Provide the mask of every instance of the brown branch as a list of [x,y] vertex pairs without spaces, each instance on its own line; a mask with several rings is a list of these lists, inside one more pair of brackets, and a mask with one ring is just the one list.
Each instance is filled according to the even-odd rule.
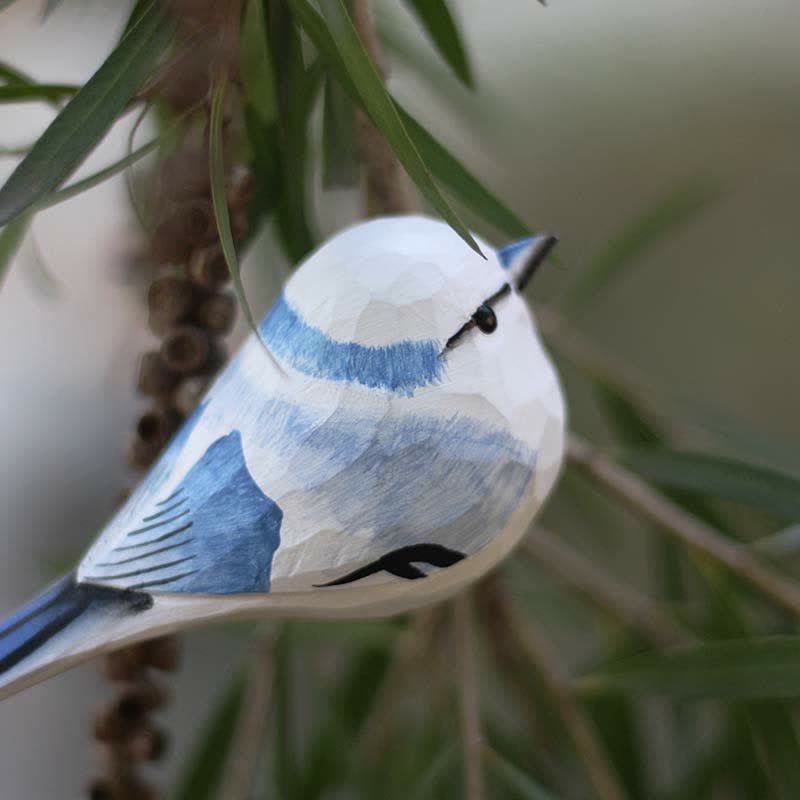
[[572,693],[570,677],[564,668],[555,649],[534,620],[519,618],[498,581],[484,582],[485,609],[490,639],[500,655],[511,653],[517,658],[523,658],[536,671],[542,684],[546,701],[558,715],[564,729],[569,736],[583,768],[599,800],[624,800],[625,795],[608,754],[597,734],[593,723]]
[[391,663],[372,704],[370,713],[359,734],[355,747],[358,757],[371,761],[383,757],[392,725],[392,718],[397,716],[397,704],[404,697],[413,692],[409,685],[419,679],[424,669],[426,685],[430,686],[432,662],[435,658],[441,627],[451,621],[445,618],[440,606],[416,612],[407,627],[395,639],[392,650]]
[[[365,195],[367,216],[408,213],[414,209],[405,179],[405,174],[391,147],[383,135],[375,126],[360,106],[356,110],[355,137],[358,156],[365,169]],[[379,73],[385,78],[386,73],[382,47],[373,23],[369,0],[351,0],[351,18],[368,55]]]
[[477,653],[472,605],[472,593],[464,592],[453,601],[454,625],[454,661],[457,666],[460,704],[461,735],[463,751],[465,783],[465,800],[482,800],[484,796],[482,759],[483,751],[483,739],[480,720],[480,698]]
[[725,567],[741,579],[757,588],[777,603],[800,617],[800,590],[796,585],[760,562],[747,547],[730,540],[722,533],[688,513],[586,441],[572,434],[569,440],[568,453],[571,463],[594,482],[604,487],[634,511],[656,524],[662,530],[704,557]]
[[618,581],[611,575],[582,556],[556,535],[538,526],[523,544],[524,552],[545,567],[548,573],[554,573],[576,591],[587,598],[592,604],[623,624],[634,629],[660,649],[690,642],[694,637],[663,608],[648,596]]
[[252,796],[264,739],[274,687],[274,635],[270,632],[259,637],[251,662],[246,688],[242,698],[241,709],[220,789],[217,796],[222,800],[249,800]]

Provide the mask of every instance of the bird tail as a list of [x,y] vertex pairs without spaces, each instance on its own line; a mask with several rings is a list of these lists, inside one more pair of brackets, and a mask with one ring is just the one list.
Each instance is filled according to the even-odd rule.
[[106,640],[103,629],[109,620],[145,610],[152,605],[152,598],[148,594],[76,582],[74,574],[70,574],[55,582],[37,597],[0,622],[0,699],[67,668],[99,651]]

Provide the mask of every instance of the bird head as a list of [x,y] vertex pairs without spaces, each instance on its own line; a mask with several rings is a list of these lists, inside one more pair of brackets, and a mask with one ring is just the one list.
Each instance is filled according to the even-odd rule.
[[[334,236],[300,266],[259,328],[261,337],[287,374],[282,393],[311,404],[328,404],[324,417],[360,420],[348,427],[385,450],[379,479],[353,473],[354,486],[368,483],[382,518],[391,504],[404,508],[404,487],[419,493],[419,474],[408,475],[411,456],[401,463],[392,447],[381,442],[396,426],[395,438],[419,453],[444,464],[441,475],[430,473],[441,494],[431,512],[423,499],[392,521],[395,544],[414,541],[417,534],[436,540],[438,529],[449,543],[462,542],[455,550],[472,555],[496,538],[495,560],[519,539],[553,484],[562,459],[565,411],[559,381],[538,336],[532,314],[521,292],[557,240],[549,236],[532,237],[497,250],[477,237],[483,256],[470,249],[445,223],[418,216],[382,218],[360,224]],[[342,572],[365,558],[357,535],[336,546]],[[282,585],[280,576],[298,570],[288,547],[278,551],[273,572],[275,589]],[[460,531],[450,531],[447,515],[437,513],[450,505],[459,509]],[[370,515],[360,511],[344,524],[341,510],[334,515],[343,527],[357,527]],[[304,566],[312,567],[314,546],[302,548]],[[377,545],[388,549],[388,535],[372,536]],[[481,509],[468,523],[467,506]],[[329,554],[332,542],[324,541],[317,550]],[[320,579],[311,567],[308,580]],[[297,505],[309,508],[305,496]],[[426,532],[424,513],[431,514]]]

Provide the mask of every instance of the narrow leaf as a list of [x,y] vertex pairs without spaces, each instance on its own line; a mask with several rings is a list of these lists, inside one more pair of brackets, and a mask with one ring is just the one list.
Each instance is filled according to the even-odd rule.
[[787,527],[772,535],[757,540],[752,543],[753,548],[766,555],[773,558],[795,554],[800,550],[800,524],[796,524]]
[[470,66],[460,32],[445,0],[407,0],[408,4],[423,26],[443,58],[462,82],[469,87],[473,87],[473,79]]
[[0,286],[10,265],[10,264],[22,244],[31,222],[31,215],[25,214],[14,219],[0,230]]
[[568,307],[574,311],[582,307],[610,285],[613,279],[618,277],[650,248],[694,217],[717,197],[717,187],[707,181],[696,181],[688,185],[681,186],[638,219],[608,244],[604,250],[590,263],[574,285],[568,300]]
[[325,84],[322,139],[323,159],[323,186],[327,188],[334,187],[353,187],[357,182],[357,162],[354,146],[354,106],[349,96],[335,77],[328,74]]
[[257,326],[247,301],[241,278],[240,267],[231,229],[225,182],[223,127],[224,106],[227,89],[227,78],[223,76],[217,79],[212,91],[211,109],[209,124],[209,162],[212,202],[221,246],[231,277],[234,289],[246,320],[253,331],[257,331]]
[[242,680],[238,677],[229,685],[202,732],[198,738],[180,779],[174,797],[178,800],[210,800],[214,797],[219,784],[235,730],[241,704],[243,689]]
[[451,192],[464,206],[513,239],[522,238],[530,234],[530,228],[524,223],[473,175],[408,112],[401,106],[397,105],[398,111],[408,132],[431,171]]
[[622,462],[646,479],[666,488],[713,496],[742,503],[788,520],[800,520],[800,479],[774,470],[726,458],[699,453],[654,449],[643,449],[625,452],[621,458]]
[[[530,235],[530,229],[474,176],[407,111],[395,101],[395,106],[418,151],[438,180],[447,185],[452,194],[466,207],[513,239]],[[293,12],[328,64],[335,72],[342,86],[356,102],[361,103],[361,97],[342,61],[332,37],[316,11],[305,0],[290,0]]]
[[268,127],[278,116],[277,103],[272,64],[268,48],[268,35],[262,0],[248,0],[241,38],[241,56],[240,73],[245,95],[249,104],[256,112],[262,124]]
[[245,128],[247,133],[250,150],[251,167],[255,177],[255,194],[248,206],[248,231],[258,230],[260,220],[273,212],[279,200],[281,175],[279,154],[277,124],[265,128],[254,110],[247,104],[244,109]]
[[800,744],[791,711],[783,703],[768,701],[749,704],[746,710],[747,721],[755,741],[760,756],[773,789],[772,795],[783,800],[796,800],[800,795]]
[[13,103],[29,101],[40,101],[51,102],[61,100],[76,94],[80,87],[68,84],[11,83],[0,87],[0,103]]
[[[341,0],[322,0],[321,7],[340,60],[348,77],[358,93],[360,100],[370,117],[386,138],[398,159],[425,198],[475,252],[481,254],[479,247],[464,224],[437,187],[426,165],[405,128],[397,110],[381,79],[371,62]],[[308,4],[308,0],[289,0],[292,10]],[[306,28],[312,38],[312,32]]]
[[18,166],[0,190],[0,224],[6,223],[63,183],[101,139],[147,75],[155,59],[165,47],[171,33],[162,4],[153,0],[101,66],[58,115],[36,142],[28,155]]
[[291,21],[282,56],[282,70],[288,84],[293,90],[285,92],[281,99],[281,118],[280,139],[282,188],[276,217],[280,236],[290,261],[295,264],[302,260],[315,246],[317,239],[312,221],[308,196],[308,169],[309,155],[308,136],[309,120],[321,83],[323,69],[319,59],[306,69],[303,58],[301,33]]
[[705,643],[661,654],[650,653],[632,658],[580,679],[577,688],[590,693],[620,693],[690,698],[739,699],[780,699],[800,696],[800,637],[776,636]]
[[154,139],[117,161],[85,178],[71,184],[44,197],[36,206],[37,211],[55,205],[91,189],[123,171],[156,149],[160,143],[161,139]]
[[63,3],[63,0],[47,0],[45,6],[43,10],[42,17],[44,21]]
[[493,750],[487,750],[487,762],[491,772],[497,780],[515,800],[556,800],[555,796],[548,791],[521,769]]
[[34,83],[34,81],[25,73],[5,62],[0,61],[0,79],[9,84],[21,84]]

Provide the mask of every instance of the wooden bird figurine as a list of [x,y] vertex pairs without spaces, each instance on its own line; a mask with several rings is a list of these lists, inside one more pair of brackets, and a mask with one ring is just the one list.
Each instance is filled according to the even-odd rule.
[[101,532],[75,570],[0,624],[0,698],[84,660],[127,644],[213,620],[276,615],[328,617],[385,615],[427,604],[453,594],[497,565],[520,539],[554,484],[563,456],[565,412],[560,384],[520,291],[556,241],[552,236],[534,237],[496,251],[480,239],[483,259],[443,223],[419,216],[401,216],[364,222],[334,236],[299,267],[253,334],[215,382],[134,493]]

